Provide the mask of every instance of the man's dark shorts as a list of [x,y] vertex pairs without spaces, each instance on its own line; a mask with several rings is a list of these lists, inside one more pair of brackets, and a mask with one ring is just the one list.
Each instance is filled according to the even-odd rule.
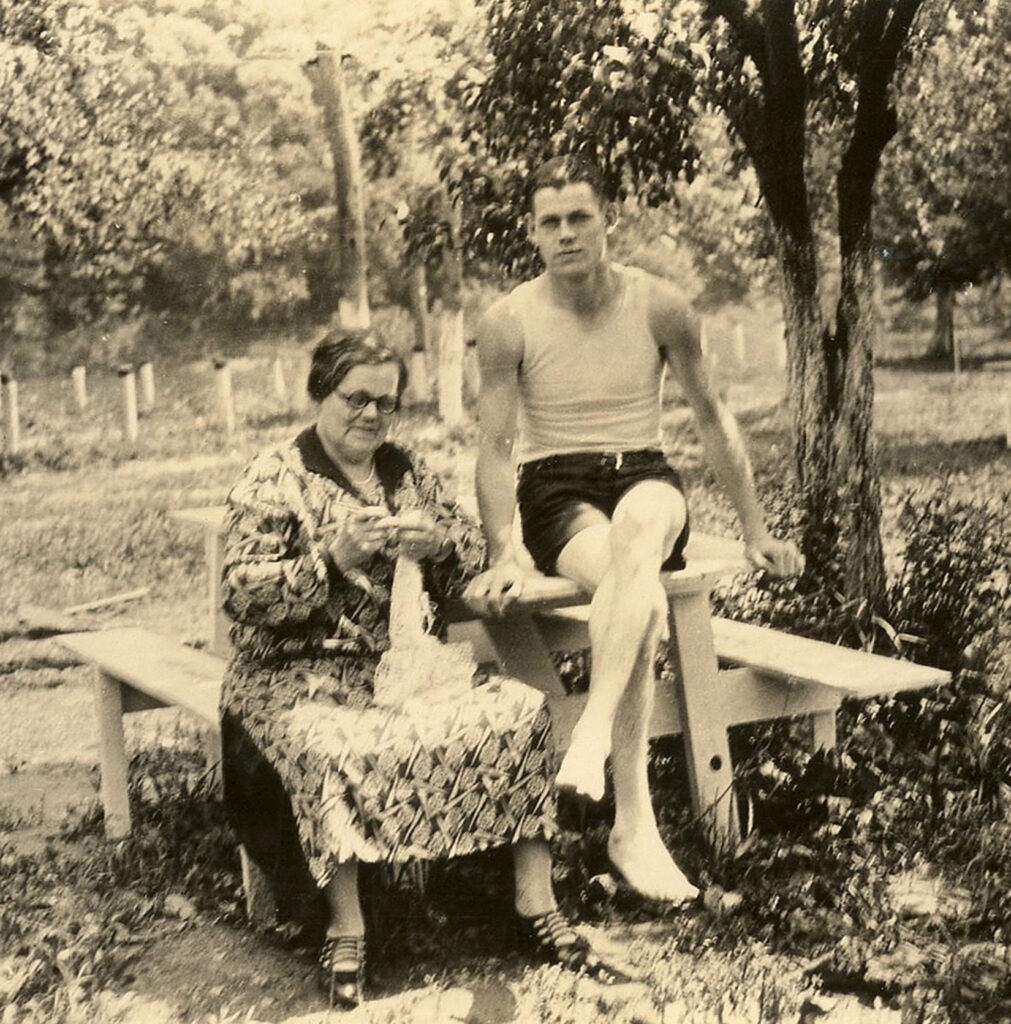
[[[584,514],[588,506],[597,509],[611,519],[619,499],[634,485],[647,480],[656,480],[668,483],[683,494],[684,490],[680,476],[669,464],[659,449],[643,449],[630,452],[603,452],[564,454],[527,462],[519,466],[517,494],[524,543],[539,570],[550,575],[557,574],[556,561],[566,544],[586,526]],[[688,538],[688,519],[663,567],[666,571],[684,568],[683,552]]]

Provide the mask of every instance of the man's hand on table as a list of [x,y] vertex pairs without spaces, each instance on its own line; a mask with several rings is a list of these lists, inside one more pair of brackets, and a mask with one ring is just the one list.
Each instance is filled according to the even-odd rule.
[[753,567],[764,570],[777,577],[784,577],[802,574],[805,566],[805,559],[795,543],[778,539],[767,533],[745,540],[745,556]]
[[466,588],[463,597],[468,607],[477,614],[483,616],[500,616],[521,596],[523,588],[524,570],[511,558],[505,558],[492,565],[489,569],[475,577]]

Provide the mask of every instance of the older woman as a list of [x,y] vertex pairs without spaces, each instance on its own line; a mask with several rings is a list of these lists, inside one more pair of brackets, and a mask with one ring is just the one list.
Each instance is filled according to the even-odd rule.
[[416,858],[446,858],[499,845],[512,846],[519,927],[540,957],[612,984],[625,980],[620,971],[602,962],[561,916],[552,894],[548,840],[555,830],[549,717],[540,693],[512,679],[478,678],[461,694],[385,707],[375,703],[373,685],[382,656],[390,645],[390,602],[396,557],[400,552],[420,564],[439,627],[442,609],[481,568],[484,553],[479,530],[444,495],[439,483],[418,457],[386,439],[406,381],[401,359],[370,335],[330,334],[314,350],[307,391],[317,404],[316,422],[292,440],[257,456],[230,493],[224,571],[225,607],[233,619],[233,647],[222,698],[226,799],[239,838],[282,895],[292,888],[300,867],[325,894],[329,920],[320,956],[321,973],[332,1003],[349,1009],[361,1001],[365,959],[364,924],[357,892],[360,861],[397,863]]

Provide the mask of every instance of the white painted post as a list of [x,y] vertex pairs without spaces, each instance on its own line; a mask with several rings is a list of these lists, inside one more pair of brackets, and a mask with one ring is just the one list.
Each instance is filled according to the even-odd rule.
[[21,446],[18,383],[12,376],[6,373],[0,373],[0,383],[2,383],[6,446],[6,451],[10,454],[14,454],[19,451]]
[[71,374],[73,387],[78,410],[83,412],[86,408],[88,403],[86,375],[86,367],[83,365],[77,365],[72,368]]
[[425,351],[421,348],[415,348],[410,352],[409,367],[409,384],[411,395],[416,402],[421,403],[428,401],[430,397],[429,374]]
[[1005,441],[1006,449],[1011,450],[1011,390],[1008,390],[1005,395],[1004,406],[1005,430]]
[[463,356],[464,346],[462,310],[447,308],[442,311],[439,345],[439,370],[438,379],[439,419],[449,427],[461,422],[464,417],[462,396],[463,384]]
[[735,358],[738,368],[743,370],[747,368],[745,343],[744,324],[740,321],[736,321],[734,329],[734,348]]
[[215,357],[213,361],[215,373],[219,420],[224,429],[227,438],[231,439],[235,431],[235,416],[233,399],[231,369],[227,360],[223,357]]
[[787,350],[785,334],[778,334],[775,343],[775,360],[777,369],[781,370],[785,370],[787,366]]
[[6,449],[8,453],[13,454],[20,451],[21,445],[19,398],[18,382],[10,375],[4,374],[0,376],[3,382],[5,435],[6,439]]
[[121,377],[123,388],[124,436],[126,441],[132,444],[137,442],[139,434],[138,423],[138,413],[136,383],[136,378],[132,364],[123,364],[117,368],[117,373]]
[[708,323],[704,317],[699,317],[699,340],[702,357],[704,362],[708,361],[709,347],[709,338]]
[[476,339],[472,338],[467,340],[465,349],[463,370],[466,393],[474,400],[478,397],[480,389],[480,371],[477,356]]
[[273,377],[273,385],[276,398],[283,403],[288,402],[288,390],[285,378],[283,365],[281,357],[277,356],[274,360],[272,369]]
[[311,357],[299,353],[295,358],[294,363],[293,378],[296,382],[292,391],[294,407],[300,414],[311,407],[312,403],[307,390],[307,381],[311,366]]
[[154,410],[156,398],[153,368],[151,361],[146,361],[139,366],[140,393],[143,411],[149,413]]

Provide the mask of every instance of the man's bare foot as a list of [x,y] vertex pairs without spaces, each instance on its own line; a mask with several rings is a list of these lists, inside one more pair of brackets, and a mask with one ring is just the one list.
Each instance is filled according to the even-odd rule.
[[602,800],[605,790],[605,779],[604,768],[610,745],[610,730],[606,729],[600,732],[579,722],[574,728],[570,745],[563,759],[556,778],[556,785],[560,788],[570,789],[595,801]]
[[628,885],[647,898],[666,901],[676,904],[687,903],[696,899],[699,891],[676,865],[657,833],[651,828],[644,836],[617,836],[612,832],[608,841],[608,854],[613,866]]

